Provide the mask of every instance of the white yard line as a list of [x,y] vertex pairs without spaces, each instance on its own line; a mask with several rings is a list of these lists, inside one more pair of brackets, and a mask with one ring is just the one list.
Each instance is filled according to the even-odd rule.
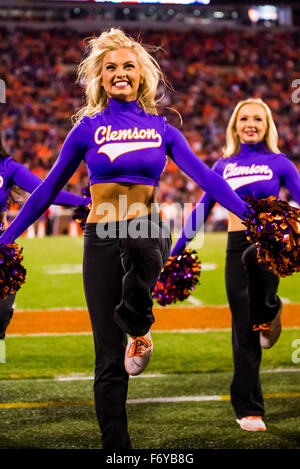
[[227,396],[222,396],[213,395],[209,396],[181,396],[167,397],[147,398],[129,399],[127,400],[127,404],[137,404],[158,403],[169,403],[192,402],[216,401],[227,400]]
[[187,301],[193,305],[198,306],[203,306],[203,302],[202,302],[195,297],[193,296],[189,296],[187,299]]
[[[57,377],[53,379],[56,381],[73,381],[80,380],[92,380],[95,378],[92,376],[81,376],[83,377],[77,376],[64,376],[60,377]],[[145,374],[142,376],[134,376],[130,377],[130,379],[135,378],[142,378],[140,377],[147,378],[153,378],[164,377],[169,376],[165,374],[161,374],[157,373],[159,374]]]
[[[158,373],[150,374],[144,373],[144,374],[137,376],[131,376],[130,379],[139,379],[143,378],[144,379],[150,378],[172,377],[179,376],[181,375],[175,373],[169,374],[164,374]],[[59,376],[53,379],[56,381],[69,381],[92,380],[95,378],[92,376]],[[298,368],[285,368],[267,369],[263,369],[262,368],[261,373],[277,373],[294,372],[296,373],[300,372],[300,367]]]
[[[128,399],[126,404],[150,404],[171,403],[194,402],[221,401],[226,402],[230,401],[230,395],[203,395],[201,396],[180,396],[166,397],[146,398]],[[73,400],[71,401],[55,401],[33,402],[16,402],[0,403],[0,409],[25,408],[66,406],[89,405],[94,405],[94,400]],[[285,398],[300,397],[300,392],[287,392],[285,393],[268,393],[263,396],[266,398]]]
[[64,274],[62,275],[69,274],[82,274],[82,264],[55,264],[53,265],[45,265],[43,268],[43,272],[49,275],[53,275]]

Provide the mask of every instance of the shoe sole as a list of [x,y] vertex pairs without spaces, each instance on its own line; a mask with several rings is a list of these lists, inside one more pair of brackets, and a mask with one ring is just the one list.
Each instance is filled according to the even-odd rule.
[[282,326],[281,327],[281,323],[282,303],[278,312],[273,321],[276,323],[276,328],[277,328],[275,336],[273,339],[271,337],[270,339],[264,335],[262,331],[260,333],[260,344],[263,349],[269,349],[275,345],[279,338],[281,334]]
[[246,426],[244,426],[237,418],[236,422],[240,425],[241,429],[248,431],[256,432],[259,431],[265,431],[268,429],[264,428],[250,428]]
[[128,375],[133,376],[137,376],[143,373],[148,365],[151,357],[152,355],[152,350],[148,357],[148,359],[144,367],[143,368],[143,369],[136,371],[138,372],[133,372],[135,373],[129,371],[126,365],[126,359],[124,363],[125,369],[128,374]]

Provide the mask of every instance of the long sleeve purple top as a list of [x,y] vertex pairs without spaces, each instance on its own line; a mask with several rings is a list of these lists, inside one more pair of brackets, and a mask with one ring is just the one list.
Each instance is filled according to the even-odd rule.
[[[220,175],[241,198],[245,199],[246,195],[252,196],[258,199],[274,196],[278,197],[280,188],[284,186],[288,189],[292,197],[300,207],[300,175],[295,165],[283,154],[276,154],[268,150],[263,141],[255,144],[241,144],[241,149],[239,153],[229,158],[220,158],[213,167],[213,171]],[[171,251],[171,255],[176,255],[182,251],[194,237],[208,217],[217,200],[211,194],[205,193],[188,217],[185,223],[181,234]],[[204,208],[204,214],[201,220],[200,213]]]
[[193,179],[212,197],[243,220],[247,206],[222,178],[206,166],[192,151],[187,141],[181,132],[167,122],[166,118],[148,113],[140,108],[137,101],[121,102],[110,98],[108,107],[91,117],[85,116],[71,131],[66,138],[56,162],[46,178],[27,200],[19,214],[0,238],[0,242],[7,244],[12,242],[24,232],[49,206],[73,174],[83,159],[86,163],[90,185],[103,182],[117,182],[153,185],[158,185],[160,176],[165,166],[166,160],[166,155],[173,159],[180,169]]

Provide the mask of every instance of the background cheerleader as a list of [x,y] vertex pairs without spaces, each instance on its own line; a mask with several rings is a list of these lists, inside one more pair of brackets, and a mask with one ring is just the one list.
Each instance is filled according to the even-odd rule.
[[[261,262],[257,258],[256,246],[249,243],[245,234],[246,227],[235,215],[229,212],[227,250],[225,274],[227,295],[232,315],[232,337],[234,372],[231,388],[231,400],[238,421],[243,429],[253,431],[265,430],[266,427],[262,419],[264,415],[264,405],[259,374],[261,358],[261,347],[269,348],[275,344],[281,332],[281,301],[277,294],[279,278]],[[270,109],[263,100],[251,98],[238,103],[233,112],[229,121],[226,133],[226,143],[222,158],[215,163],[213,170],[222,176],[241,198],[252,196],[258,199],[278,196],[280,188],[283,184],[290,192],[294,200],[300,205],[300,176],[295,166],[277,147],[278,136]],[[179,254],[189,242],[200,227],[195,225],[196,215],[200,208],[200,204],[204,204],[204,223],[216,202],[209,194],[204,194],[186,222],[181,235],[172,250],[171,255]]]
[[[16,186],[31,194],[38,186],[43,181],[30,171],[26,167],[9,156],[3,147],[0,135],[0,214],[1,232],[7,229],[8,225],[7,216],[7,211],[13,187]],[[0,301],[0,340],[4,340],[6,330],[11,320],[13,313],[13,306],[16,294],[15,293]],[[78,207],[82,205],[87,207],[90,202],[90,198],[81,196],[63,191],[61,191],[52,203],[63,206],[74,206]]]

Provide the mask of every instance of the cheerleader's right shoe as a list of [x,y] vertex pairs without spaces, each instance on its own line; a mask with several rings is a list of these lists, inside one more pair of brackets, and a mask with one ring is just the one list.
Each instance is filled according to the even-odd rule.
[[153,350],[153,345],[150,333],[150,330],[146,335],[142,336],[136,337],[129,336],[129,337],[125,353],[125,360],[124,362],[127,373],[132,376],[136,376],[142,373],[146,368],[150,360]]
[[279,310],[277,314],[274,319],[270,322],[266,324],[261,325],[260,336],[260,344],[263,349],[268,349],[272,347],[278,340],[280,336],[282,327],[281,322],[281,318],[282,304],[280,304]]
[[266,426],[262,419],[262,417],[258,416],[248,416],[241,419],[236,419],[237,423],[239,423],[240,427],[245,430],[250,431],[266,431]]

